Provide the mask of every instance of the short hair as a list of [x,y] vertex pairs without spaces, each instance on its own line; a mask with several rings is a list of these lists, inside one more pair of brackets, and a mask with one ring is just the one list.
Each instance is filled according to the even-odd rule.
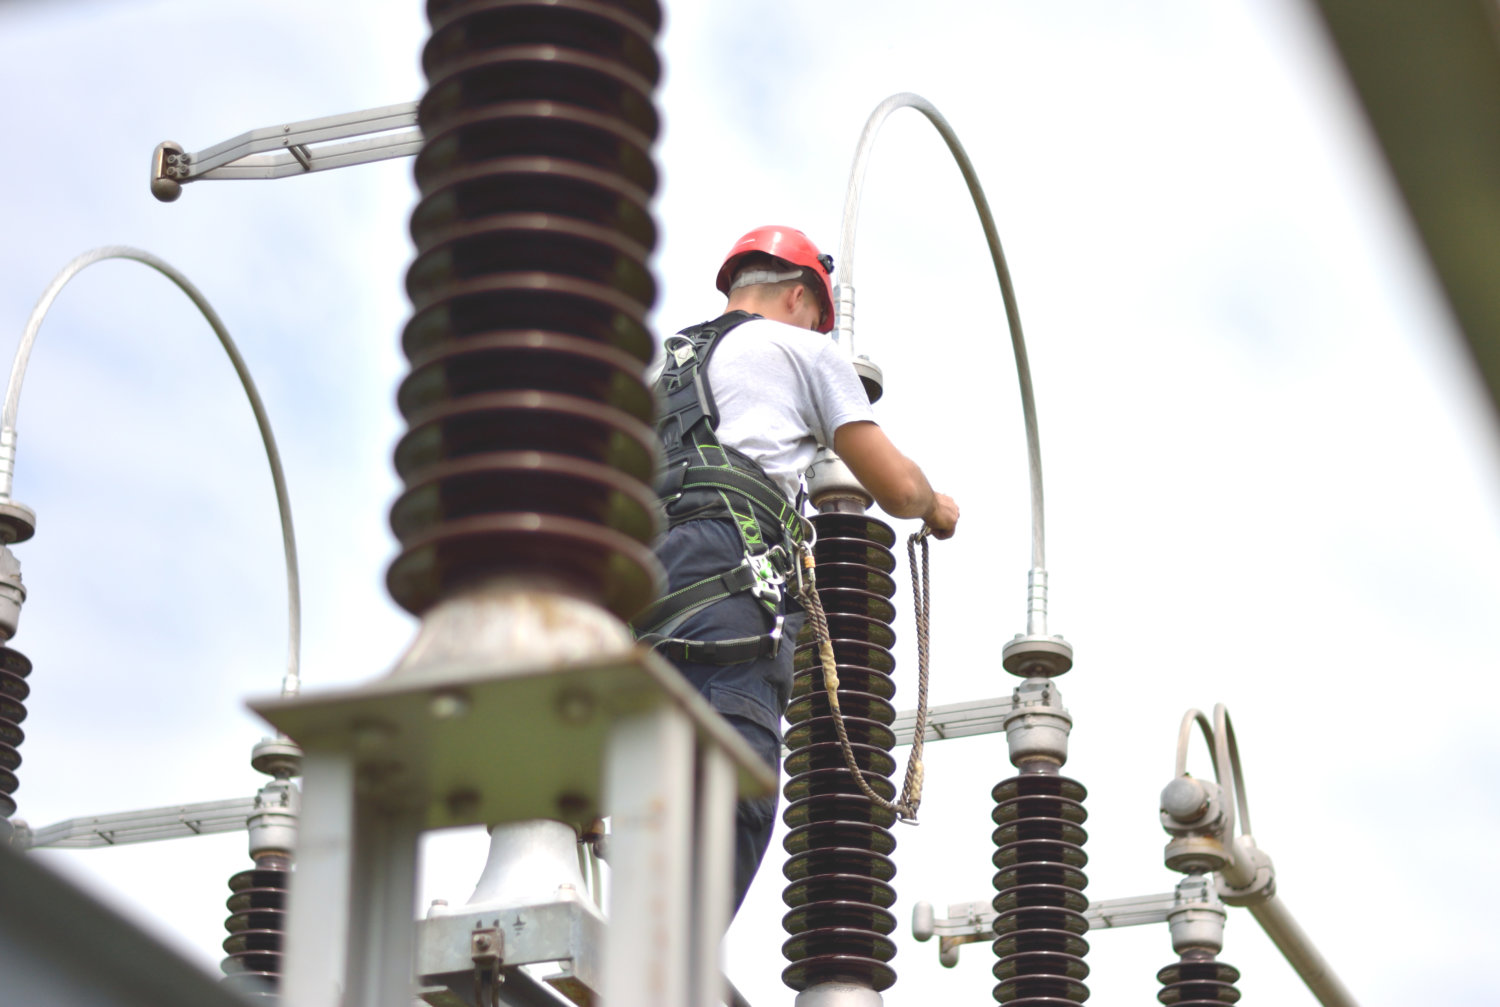
[[831,315],[834,308],[829,304],[824,304],[826,293],[808,268],[796,264],[764,252],[748,252],[736,262],[730,285],[732,291],[742,274],[749,272],[761,272],[782,273],[799,272],[799,277],[777,283],[759,283],[740,286],[772,286],[780,288],[783,284],[798,283],[805,288],[809,297]]

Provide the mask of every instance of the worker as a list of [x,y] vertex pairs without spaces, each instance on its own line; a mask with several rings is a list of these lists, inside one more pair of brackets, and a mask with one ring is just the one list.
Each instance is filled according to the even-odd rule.
[[[656,549],[668,576],[665,595],[633,623],[639,637],[663,652],[774,769],[780,769],[781,719],[791,695],[795,640],[805,616],[796,600],[797,544],[808,540],[810,525],[801,514],[802,476],[820,445],[833,448],[885,512],[896,518],[922,518],[938,539],[952,536],[960,512],[953,498],[933,491],[921,469],[896,448],[875,421],[866,393],[846,353],[826,334],[833,328],[832,263],[800,230],[769,225],[751,231],[734,244],[717,274],[717,289],[728,296],[723,315],[666,339],[664,368],[656,382],[665,463],[656,481],[670,527]],[[737,912],[769,843],[777,805],[776,793],[758,800],[741,802],[737,808],[734,905]]]

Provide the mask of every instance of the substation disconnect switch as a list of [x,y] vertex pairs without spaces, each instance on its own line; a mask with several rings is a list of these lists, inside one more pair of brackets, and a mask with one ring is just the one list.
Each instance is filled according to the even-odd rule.
[[1221,789],[1215,783],[1184,775],[1171,781],[1161,792],[1160,820],[1164,829],[1171,837],[1164,851],[1165,865],[1171,870],[1189,874],[1195,874],[1220,871],[1230,861],[1231,855],[1226,845],[1224,830],[1227,823]]

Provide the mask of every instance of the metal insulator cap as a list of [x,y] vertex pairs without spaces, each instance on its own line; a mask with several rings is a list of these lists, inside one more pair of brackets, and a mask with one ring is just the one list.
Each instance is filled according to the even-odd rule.
[[35,534],[36,516],[31,509],[11,499],[2,499],[0,503],[0,543],[11,545],[29,540]]
[[1054,677],[1069,671],[1073,664],[1073,648],[1060,636],[1031,636],[1019,634],[1002,647],[1002,665],[1007,672],[1022,677]]
[[1190,824],[1202,818],[1208,809],[1209,803],[1209,794],[1200,781],[1190,777],[1178,777],[1170,782],[1161,792],[1161,811],[1179,823]]
[[882,397],[884,390],[883,370],[867,356],[857,356],[852,359],[853,368],[860,379],[870,402],[875,403]]
[[873,497],[860,483],[845,463],[829,449],[820,447],[806,473],[809,501],[820,511],[839,508],[832,505],[842,500],[848,500],[858,504],[858,512],[862,513],[873,504]]
[[284,779],[301,775],[303,752],[296,743],[287,738],[264,738],[252,748],[251,767],[257,771],[277,779]]

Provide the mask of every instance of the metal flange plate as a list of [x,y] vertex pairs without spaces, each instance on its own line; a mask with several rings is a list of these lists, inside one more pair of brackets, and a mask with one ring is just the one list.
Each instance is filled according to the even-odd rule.
[[425,829],[543,818],[583,823],[603,815],[604,756],[613,721],[669,703],[691,719],[700,743],[723,748],[736,768],[741,799],[768,795],[776,785],[776,775],[673,667],[655,653],[638,648],[617,659],[568,667],[545,667],[494,674],[481,667],[454,667],[441,674],[424,674],[420,681],[388,677],[355,689],[251,701],[250,707],[294,740],[308,753],[348,753],[354,757],[360,797],[393,808],[423,807]]

